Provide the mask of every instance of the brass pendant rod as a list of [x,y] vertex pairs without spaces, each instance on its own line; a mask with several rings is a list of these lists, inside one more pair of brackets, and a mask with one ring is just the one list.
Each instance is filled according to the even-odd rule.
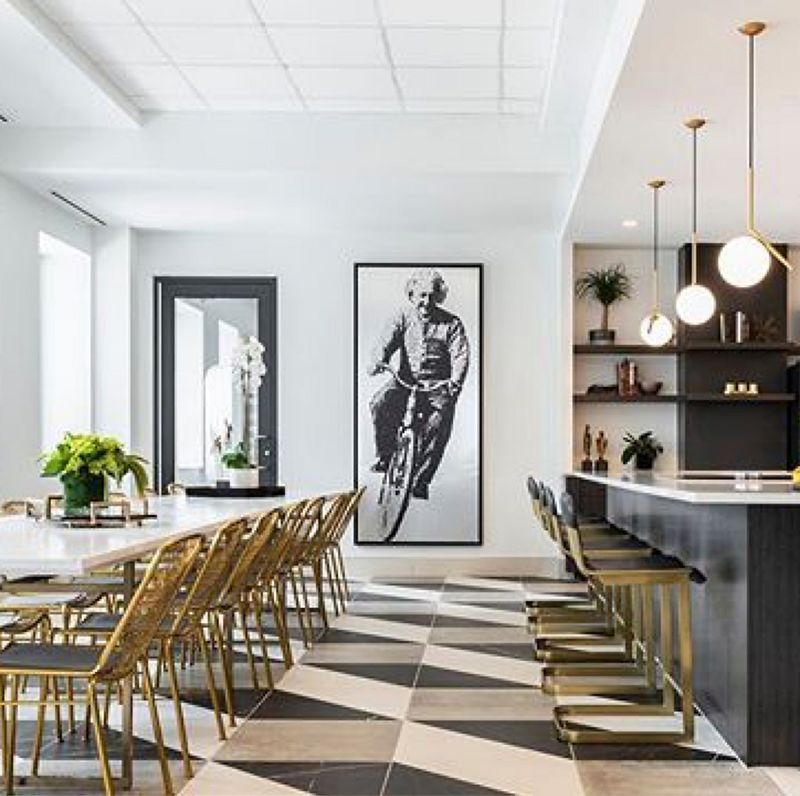
[[788,261],[756,226],[755,217],[755,61],[755,38],[763,32],[766,26],[760,22],[748,22],[739,28],[740,33],[748,37],[748,156],[747,179],[747,232],[765,247],[772,257],[790,271],[793,267]]
[[658,280],[658,245],[659,223],[659,189],[666,185],[664,180],[657,179],[649,182],[648,184],[653,190],[653,314],[658,313],[659,303]]
[[695,285],[697,281],[697,178],[697,126],[692,128],[692,221],[691,244],[691,284]]

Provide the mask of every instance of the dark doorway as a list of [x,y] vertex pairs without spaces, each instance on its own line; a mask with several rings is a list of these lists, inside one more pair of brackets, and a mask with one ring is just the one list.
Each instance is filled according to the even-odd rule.
[[[155,481],[162,494],[169,483],[208,484],[219,478],[219,448],[244,443],[259,467],[260,484],[277,484],[277,284],[275,278],[179,277],[156,277],[154,281],[155,301]],[[255,337],[263,345],[266,370],[260,388],[248,404],[236,364],[243,343]]]

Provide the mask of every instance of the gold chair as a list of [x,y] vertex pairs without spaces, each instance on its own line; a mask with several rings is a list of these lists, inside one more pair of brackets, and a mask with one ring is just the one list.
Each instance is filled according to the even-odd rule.
[[[577,566],[584,576],[607,588],[620,588],[629,593],[636,589],[641,591],[644,602],[644,631],[641,641],[644,648],[646,684],[642,687],[654,691],[656,686],[656,647],[653,617],[653,591],[659,590],[660,632],[660,659],[662,671],[661,704],[579,704],[559,705],[554,710],[554,719],[559,738],[570,743],[675,743],[692,740],[694,733],[693,678],[693,658],[691,624],[690,579],[696,574],[677,558],[657,553],[644,557],[610,558],[590,558],[581,538],[571,498],[565,494],[562,504],[570,550]],[[586,723],[610,718],[633,717],[674,716],[677,680],[674,666],[672,600],[677,592],[680,666],[680,705],[682,716],[681,727],[677,730],[615,730],[587,727]],[[602,673],[602,667],[557,667],[550,677],[591,677]],[[624,692],[624,687],[587,684],[584,693],[603,694]],[[580,693],[573,688],[555,693]]]
[[[208,688],[220,741],[226,738],[216,687],[210,652],[203,625],[203,620],[228,578],[236,557],[242,550],[241,540],[248,526],[246,520],[238,519],[227,523],[220,528],[195,562],[194,572],[187,578],[186,593],[176,600],[169,615],[162,621],[154,636],[159,645],[158,667],[166,666],[175,712],[185,775],[188,779],[193,775],[186,728],[180,696],[180,690],[175,661],[176,645],[197,645],[202,655]],[[122,617],[117,613],[93,613],[88,615],[75,626],[61,631],[68,636],[106,637],[114,632]]]
[[[52,690],[54,707],[59,708],[58,679],[63,677],[71,685],[75,679],[86,680],[86,700],[89,706],[100,760],[105,793],[111,796],[114,789],[97,695],[100,685],[108,687],[134,675],[137,665],[141,667],[143,689],[149,708],[165,792],[172,795],[172,786],[146,654],[155,634],[168,612],[202,547],[203,539],[201,535],[192,535],[164,544],[152,559],[120,622],[105,644],[99,647],[49,643],[11,644],[0,652],[0,728],[3,740],[3,767],[7,793],[13,793],[13,769],[17,730],[17,709],[20,704],[20,682],[24,677],[37,676],[41,684],[38,705],[36,738],[33,751],[32,770],[37,773],[42,741],[44,716]],[[10,697],[5,693],[10,681]]]

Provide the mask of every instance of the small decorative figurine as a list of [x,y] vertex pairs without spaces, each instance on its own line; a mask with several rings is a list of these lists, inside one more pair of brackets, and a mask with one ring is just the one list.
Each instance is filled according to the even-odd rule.
[[596,440],[597,459],[594,464],[594,471],[598,473],[603,473],[608,472],[608,462],[605,456],[608,446],[608,439],[602,430],[599,430]]
[[583,436],[583,448],[584,458],[581,463],[581,472],[593,472],[593,463],[591,458],[592,444],[592,438],[590,425],[586,423]]

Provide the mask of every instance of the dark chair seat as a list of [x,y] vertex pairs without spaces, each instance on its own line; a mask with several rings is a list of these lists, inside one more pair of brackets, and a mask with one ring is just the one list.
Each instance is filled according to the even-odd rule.
[[600,573],[604,572],[621,571],[634,573],[641,572],[686,570],[687,568],[681,560],[673,556],[661,555],[652,555],[640,558],[598,559],[589,559],[590,569]]
[[103,651],[103,647],[53,644],[24,644],[12,643],[0,653],[0,670],[15,671],[31,671],[74,672],[78,674],[87,674],[93,671]]
[[645,550],[649,549],[649,545],[634,537],[629,536],[627,537],[601,537],[582,540],[583,547],[590,556],[592,551],[621,550]]
[[[103,613],[100,612],[88,614],[72,629],[72,633],[79,632],[86,635],[91,635],[92,633],[103,634],[110,634],[115,630],[121,618],[120,614]],[[156,635],[159,637],[174,630],[174,617],[166,617],[161,623]],[[177,632],[184,630],[188,623],[184,621],[181,628]]]

